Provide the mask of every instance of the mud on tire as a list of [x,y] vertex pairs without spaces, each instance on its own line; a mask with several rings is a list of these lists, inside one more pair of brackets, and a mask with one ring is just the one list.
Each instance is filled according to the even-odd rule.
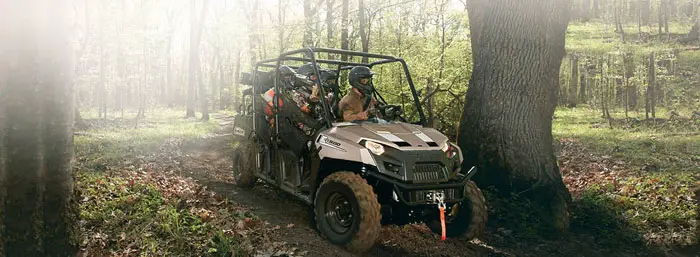
[[[446,209],[446,237],[460,237],[469,240],[481,235],[486,225],[488,213],[483,194],[473,181],[470,181],[466,184],[464,193],[466,197],[463,201],[459,203],[456,214],[451,220],[448,216],[450,212]],[[435,233],[441,236],[442,230],[439,218],[438,220],[430,221],[425,224]]]
[[233,161],[233,174],[236,185],[242,187],[246,187],[246,188],[254,186],[257,179],[256,178],[253,172],[255,168],[255,156],[256,150],[253,144],[245,142],[241,142],[241,143],[234,152]]
[[336,172],[325,178],[317,191],[314,203],[314,210],[317,227],[322,236],[332,243],[338,245],[343,246],[349,251],[357,254],[365,252],[374,246],[378,238],[381,227],[381,219],[380,206],[372,187],[360,176],[351,172]]

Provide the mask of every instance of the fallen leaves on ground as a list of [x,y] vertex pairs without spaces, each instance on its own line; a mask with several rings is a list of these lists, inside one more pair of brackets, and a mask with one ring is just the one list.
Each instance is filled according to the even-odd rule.
[[143,254],[162,256],[192,255],[197,256],[273,256],[277,253],[283,253],[287,256],[301,256],[301,251],[288,247],[282,242],[272,242],[267,234],[271,232],[273,228],[254,216],[248,209],[226,200],[203,187],[190,178],[185,178],[169,172],[148,172],[147,164],[144,169],[130,170],[109,174],[101,174],[86,172],[79,172],[78,185],[82,193],[81,201],[82,251],[83,256],[137,256]]
[[[611,230],[630,230],[626,232],[638,234],[647,245],[691,245],[697,242],[695,231],[697,225],[697,200],[693,199],[694,182],[700,178],[687,173],[658,173],[647,171],[643,167],[636,170],[623,161],[609,156],[595,154],[580,143],[577,139],[565,138],[559,140],[561,148],[558,154],[558,158],[563,179],[574,199],[574,208],[580,212],[573,215],[574,223],[578,222],[607,234]],[[601,213],[606,213],[603,218]]]

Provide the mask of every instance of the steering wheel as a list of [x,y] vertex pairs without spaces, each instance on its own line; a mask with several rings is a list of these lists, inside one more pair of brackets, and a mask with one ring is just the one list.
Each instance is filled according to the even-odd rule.
[[401,106],[395,105],[385,104],[377,107],[378,110],[382,115],[384,117],[388,120],[395,120],[396,118],[400,118],[403,113]]

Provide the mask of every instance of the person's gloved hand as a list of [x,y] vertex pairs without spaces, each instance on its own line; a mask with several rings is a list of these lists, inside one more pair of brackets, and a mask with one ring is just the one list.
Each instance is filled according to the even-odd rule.
[[384,115],[382,116],[388,120],[393,120],[403,114],[403,111],[401,107],[396,105],[384,105],[380,107],[380,111]]

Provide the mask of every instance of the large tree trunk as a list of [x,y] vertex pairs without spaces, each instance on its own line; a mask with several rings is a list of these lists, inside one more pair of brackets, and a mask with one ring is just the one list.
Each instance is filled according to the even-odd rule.
[[522,192],[522,196],[529,197],[536,205],[541,220],[552,221],[548,226],[564,232],[568,227],[568,215],[567,206],[571,199],[570,195],[562,180],[553,149],[552,119],[557,100],[557,91],[560,65],[564,54],[565,33],[569,18],[569,2],[553,0],[529,0],[517,1],[495,0],[475,0],[468,3],[474,69],[469,84],[458,140],[465,154],[465,168],[471,165],[479,166],[479,171],[474,178],[480,187],[495,186],[503,198],[511,192]]
[[78,209],[71,172],[71,159],[73,154],[74,86],[74,51],[70,35],[73,28],[73,15],[71,3],[67,1],[0,1],[0,34],[3,38],[0,42],[0,53],[5,61],[0,61],[0,191],[0,228],[3,232],[0,241],[3,256],[74,256],[78,251],[77,229]]

